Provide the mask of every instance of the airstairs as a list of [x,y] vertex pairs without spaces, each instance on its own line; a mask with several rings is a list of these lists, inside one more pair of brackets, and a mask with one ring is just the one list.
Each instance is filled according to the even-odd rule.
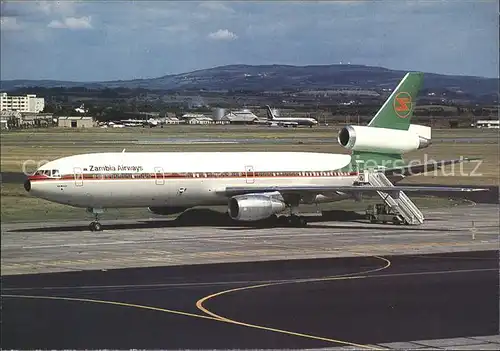
[[[380,191],[376,191],[384,201],[388,205],[396,212],[400,214],[410,225],[421,225],[424,221],[424,217],[422,213],[419,209],[409,198],[403,191],[398,191],[390,194]],[[392,187],[394,186],[384,173],[375,171],[364,171],[360,176],[358,182],[373,185],[371,186]]]

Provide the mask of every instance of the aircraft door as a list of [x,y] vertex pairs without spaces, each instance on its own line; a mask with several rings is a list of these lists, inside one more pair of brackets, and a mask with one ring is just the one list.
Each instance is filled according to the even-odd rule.
[[156,185],[163,185],[165,181],[164,179],[164,175],[163,168],[161,167],[155,167],[155,181]]
[[249,184],[253,184],[255,180],[255,174],[254,167],[249,165],[245,166],[245,171],[246,183]]
[[83,176],[82,169],[78,167],[75,167],[74,170],[74,175],[75,185],[78,186],[83,186]]

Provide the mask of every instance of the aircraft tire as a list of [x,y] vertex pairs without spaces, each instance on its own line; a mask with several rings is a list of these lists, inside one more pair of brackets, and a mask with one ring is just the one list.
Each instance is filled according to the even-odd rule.
[[288,217],[284,216],[281,216],[277,217],[277,225],[280,226],[287,226],[289,223]]
[[299,217],[299,223],[300,227],[305,227],[307,226],[307,222],[306,218],[302,217]]
[[102,225],[98,222],[93,221],[93,222],[90,223],[89,226],[90,231],[102,231]]
[[306,227],[307,225],[307,221],[304,217],[292,215],[288,218],[289,222],[289,224],[293,227]]

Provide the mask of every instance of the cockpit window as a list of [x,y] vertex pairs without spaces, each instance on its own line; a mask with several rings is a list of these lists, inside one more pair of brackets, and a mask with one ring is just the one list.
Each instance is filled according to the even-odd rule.
[[44,175],[50,177],[60,177],[60,173],[59,170],[39,170],[34,173],[35,177],[37,175]]

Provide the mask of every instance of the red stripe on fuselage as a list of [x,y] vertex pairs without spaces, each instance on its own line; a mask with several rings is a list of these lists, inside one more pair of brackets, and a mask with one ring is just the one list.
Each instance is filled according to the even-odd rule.
[[27,178],[31,181],[51,180],[56,180],[61,178],[51,178],[45,175],[32,175]]
[[122,179],[133,180],[177,179],[211,179],[234,178],[329,178],[334,177],[357,176],[358,172],[319,171],[306,171],[286,172],[279,171],[275,172],[251,172],[247,173],[243,172],[197,172],[175,173],[99,173],[67,174],[56,178],[43,175],[35,175],[27,177],[31,181],[50,181],[73,180],[118,180]]

